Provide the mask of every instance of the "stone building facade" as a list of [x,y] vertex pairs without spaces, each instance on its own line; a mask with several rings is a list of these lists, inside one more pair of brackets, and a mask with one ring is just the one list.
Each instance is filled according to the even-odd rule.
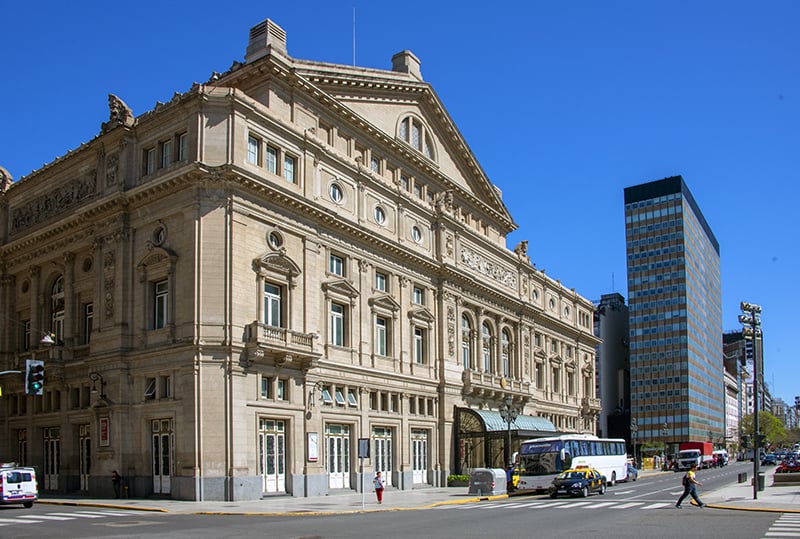
[[[554,432],[593,432],[599,404],[594,391],[596,338],[592,334],[593,304],[531,264],[526,241],[509,250],[504,240],[517,226],[430,85],[423,81],[419,60],[407,50],[394,56],[390,71],[297,60],[288,55],[284,30],[268,19],[251,29],[245,60],[138,116],[119,98],[109,95],[110,115],[95,138],[15,183],[4,172],[1,227],[2,243],[0,370],[24,370],[28,360],[45,361],[44,395],[26,395],[22,377],[3,377],[1,458],[37,466],[43,491],[110,495],[112,469],[123,473],[131,496],[163,495],[186,500],[241,500],[278,493],[311,497],[339,489],[359,489],[361,454],[367,473],[383,469],[391,488],[443,485],[448,474],[502,462],[522,438]],[[516,422],[504,422],[498,412],[504,403],[520,411]]]

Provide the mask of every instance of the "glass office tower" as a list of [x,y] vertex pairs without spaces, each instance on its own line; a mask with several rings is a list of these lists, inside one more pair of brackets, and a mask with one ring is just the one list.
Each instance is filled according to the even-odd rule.
[[630,331],[631,397],[632,415],[637,424],[639,441],[665,445],[668,453],[676,452],[677,443],[685,441],[711,441],[717,444],[724,442],[724,375],[722,349],[720,267],[719,244],[681,176],[676,176],[624,189],[625,208]]

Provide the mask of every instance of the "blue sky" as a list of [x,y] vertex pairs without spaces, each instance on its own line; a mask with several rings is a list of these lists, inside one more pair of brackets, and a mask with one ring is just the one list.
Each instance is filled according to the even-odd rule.
[[142,0],[132,4],[87,1],[4,2],[0,40],[0,163],[17,179],[94,137],[108,116],[107,93],[117,94],[139,115],[155,105],[243,59],[250,27],[268,17],[287,30],[289,55],[297,58],[353,64],[353,11],[355,7],[355,60],[359,66],[390,69],[392,54],[409,48],[421,59],[424,79],[431,83],[492,182],[503,190],[505,203],[520,227],[508,239],[508,247],[528,238],[530,256],[538,267],[593,301],[613,290],[627,297],[623,197],[624,187],[679,174],[683,176],[720,243],[723,286],[723,328],[737,330],[740,300],[762,304],[765,341],[765,379],[775,395],[789,401],[800,394],[793,305],[798,299],[798,226],[795,220],[800,194],[800,1],[518,1],[324,1],[228,4],[203,0],[162,2]]

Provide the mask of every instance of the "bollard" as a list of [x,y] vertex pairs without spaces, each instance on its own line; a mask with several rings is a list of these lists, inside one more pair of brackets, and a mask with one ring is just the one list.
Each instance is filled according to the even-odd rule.
[[758,475],[758,488],[757,486],[758,491],[764,491],[765,487],[765,473],[763,472],[759,472]]
[[747,482],[747,473],[745,472],[741,472],[739,473],[738,474],[738,483],[743,483]]

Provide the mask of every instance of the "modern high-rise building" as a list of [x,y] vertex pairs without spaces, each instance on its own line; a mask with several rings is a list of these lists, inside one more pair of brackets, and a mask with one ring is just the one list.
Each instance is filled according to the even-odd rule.
[[594,315],[595,336],[603,340],[597,349],[597,381],[596,392],[601,402],[601,411],[598,417],[598,434],[602,436],[627,439],[635,443],[631,436],[632,432],[630,409],[630,385],[629,340],[629,313],[623,296],[618,293],[603,294]]
[[720,267],[719,244],[682,177],[676,176],[626,188],[624,192],[625,204],[630,342],[632,417],[637,422],[639,439],[643,442],[663,443],[670,452],[678,442],[715,440],[725,436],[725,399],[722,348]]

